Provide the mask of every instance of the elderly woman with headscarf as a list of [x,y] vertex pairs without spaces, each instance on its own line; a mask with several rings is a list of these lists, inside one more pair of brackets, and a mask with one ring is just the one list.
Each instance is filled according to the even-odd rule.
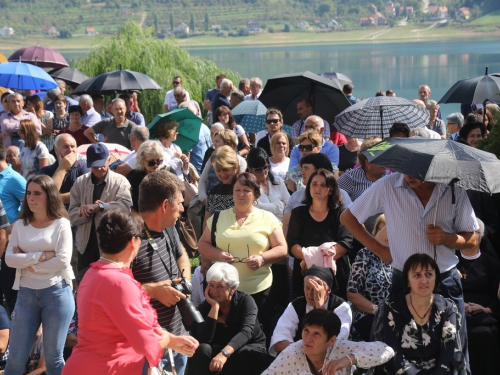
[[239,283],[239,277],[238,270],[232,265],[222,262],[217,262],[209,268],[206,275],[207,287],[205,291],[205,301],[201,303],[199,310],[204,319],[204,323],[195,326],[191,335],[201,343],[193,357],[189,359],[188,374],[193,375],[209,375],[216,372],[222,375],[229,374],[258,375],[271,363],[272,359],[266,352],[266,338],[257,317],[257,306],[252,297],[245,293],[237,290]]
[[325,309],[335,312],[340,319],[342,324],[340,332],[338,336],[346,339],[349,337],[352,320],[351,310],[348,304],[344,300],[333,293],[336,284],[334,272],[331,268],[322,267],[314,265],[306,271],[304,281],[304,296],[298,297],[290,303],[280,318],[273,333],[270,344],[269,351],[271,355],[276,356],[287,347],[294,342],[300,340],[303,326],[302,323],[304,315],[313,309]]

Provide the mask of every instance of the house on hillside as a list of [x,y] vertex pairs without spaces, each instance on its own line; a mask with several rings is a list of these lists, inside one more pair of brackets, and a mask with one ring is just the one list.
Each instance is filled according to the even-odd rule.
[[445,6],[440,6],[437,11],[436,14],[437,18],[440,19],[447,19],[448,17],[448,8]]
[[378,10],[376,6],[374,4],[370,4],[368,7],[368,9],[371,13],[375,14]]
[[[408,16],[409,14],[414,12],[414,7],[412,6],[406,6],[406,11]],[[400,13],[403,13],[405,10],[405,6],[400,6]]]
[[43,34],[51,36],[59,36],[60,34],[56,27],[52,26],[50,27],[44,27],[42,31]]
[[469,19],[471,16],[471,12],[470,8],[466,7],[462,7],[461,9],[460,7],[456,13],[456,18],[459,19],[469,20]]
[[336,20],[332,19],[327,25],[327,28],[333,30],[338,30],[342,27],[341,26]]
[[295,27],[301,30],[308,30],[310,28],[309,23],[310,22],[304,21],[300,21],[302,22],[297,23]]
[[260,32],[260,23],[257,21],[251,21],[249,22],[248,23],[248,28],[249,32]]
[[434,14],[438,11],[439,7],[438,5],[429,5],[428,8],[428,13],[430,14]]
[[96,28],[90,27],[85,29],[85,34],[89,36],[93,36],[98,34],[95,29]]
[[184,23],[180,23],[174,30],[174,33],[177,34],[189,34],[190,31],[189,26]]
[[375,21],[373,17],[363,17],[365,18],[360,18],[360,26],[362,27],[373,26],[375,25]]
[[396,8],[393,6],[386,6],[385,11],[386,15],[391,16],[389,17],[394,17],[396,14]]
[[0,29],[0,37],[8,37],[14,35],[14,29],[10,27],[4,27]]

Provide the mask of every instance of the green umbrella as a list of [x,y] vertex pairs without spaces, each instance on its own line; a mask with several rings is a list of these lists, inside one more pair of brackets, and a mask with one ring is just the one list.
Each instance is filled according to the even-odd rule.
[[202,122],[202,120],[194,114],[187,108],[179,108],[166,113],[156,115],[152,122],[147,126],[150,131],[150,139],[157,139],[156,134],[156,127],[168,120],[175,120],[179,125],[177,138],[174,143],[180,147],[183,153],[186,153],[190,151],[192,147],[198,143],[200,130]]

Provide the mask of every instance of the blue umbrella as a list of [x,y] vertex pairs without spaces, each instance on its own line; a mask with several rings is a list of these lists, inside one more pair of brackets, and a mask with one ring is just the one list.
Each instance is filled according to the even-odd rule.
[[256,133],[261,130],[265,129],[265,125],[266,115],[267,108],[258,100],[254,100],[250,101],[245,101],[238,104],[232,111],[235,121],[243,127],[247,133]]
[[8,88],[23,90],[27,89],[34,90],[49,90],[58,87],[57,83],[42,69],[34,65],[18,62],[9,62],[0,64],[0,86]]

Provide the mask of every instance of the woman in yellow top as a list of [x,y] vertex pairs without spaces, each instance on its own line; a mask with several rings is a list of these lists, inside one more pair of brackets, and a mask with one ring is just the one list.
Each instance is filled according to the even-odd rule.
[[[255,203],[260,195],[260,187],[255,177],[249,173],[241,173],[233,178],[232,187],[234,204],[234,208],[221,211],[216,220],[216,225],[212,226],[215,214],[207,220],[207,225],[199,242],[199,252],[206,259],[233,264],[238,269],[240,280],[239,290],[252,296],[257,304],[259,321],[264,325],[264,330],[269,327],[268,319],[274,308],[273,299],[270,295],[273,278],[270,266],[284,257],[287,252],[287,248],[281,222],[271,213],[255,207]],[[214,228],[214,236],[211,235]]]

